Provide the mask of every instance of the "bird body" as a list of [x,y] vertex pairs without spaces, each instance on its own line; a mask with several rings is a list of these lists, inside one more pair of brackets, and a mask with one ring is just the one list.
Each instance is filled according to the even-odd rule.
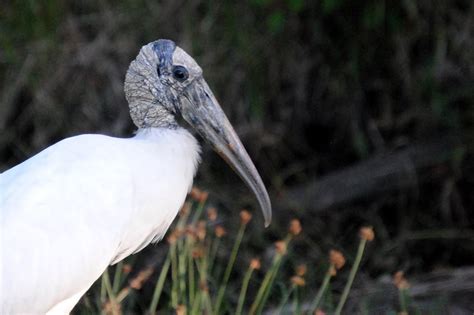
[[192,58],[170,40],[159,40],[143,46],[135,60],[131,63],[125,79],[124,90],[130,109],[131,117],[138,129],[136,136],[127,140],[99,135],[82,135],[60,141],[19,165],[0,175],[0,314],[34,313],[65,314],[70,312],[79,299],[108,266],[140,250],[151,242],[161,239],[181,207],[192,184],[199,159],[199,145],[192,135],[178,125],[176,116],[181,116],[230,164],[254,192],[262,208],[267,226],[271,218],[271,206],[267,192],[255,167],[202,75],[202,70]]
[[66,139],[48,148],[21,164],[0,175],[0,190],[2,267],[1,292],[4,303],[0,314],[11,314],[13,310],[17,312],[45,313],[56,305],[72,296],[85,292],[102,273],[106,267],[140,250],[152,241],[161,239],[179,210],[191,186],[199,158],[199,147],[195,139],[184,129],[151,128],[140,130],[134,138],[122,139],[99,135],[82,135]]

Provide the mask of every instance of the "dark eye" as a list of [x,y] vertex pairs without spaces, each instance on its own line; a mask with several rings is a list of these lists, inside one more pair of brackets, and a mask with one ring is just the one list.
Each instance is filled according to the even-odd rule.
[[181,82],[185,81],[189,76],[189,74],[186,68],[182,66],[174,66],[172,71],[175,79]]

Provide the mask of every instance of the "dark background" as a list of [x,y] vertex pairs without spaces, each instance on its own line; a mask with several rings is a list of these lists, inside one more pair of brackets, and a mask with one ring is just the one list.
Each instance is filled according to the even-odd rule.
[[[129,64],[142,45],[159,38],[172,39],[195,58],[204,70],[204,75],[247,148],[271,194],[274,207],[274,222],[268,231],[260,230],[261,220],[253,226],[257,252],[282,235],[289,218],[297,217],[302,220],[305,238],[295,250],[295,260],[320,261],[330,247],[353,248],[360,225],[374,225],[377,237],[364,264],[363,279],[375,280],[401,269],[413,277],[441,270],[460,271],[474,264],[474,2],[470,0],[434,1],[259,0],[241,1],[67,1],[51,0],[43,3],[34,1],[11,1],[0,8],[0,171],[4,171],[63,138],[84,133],[100,133],[127,138],[134,130],[123,93],[123,79]],[[235,174],[205,144],[203,158],[196,184],[210,192],[210,202],[220,207],[227,223],[237,219],[238,209],[246,207],[259,211],[254,198]]]

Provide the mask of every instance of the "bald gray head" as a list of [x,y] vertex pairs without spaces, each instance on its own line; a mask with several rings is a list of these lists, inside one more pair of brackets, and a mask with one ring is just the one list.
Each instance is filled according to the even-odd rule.
[[177,127],[175,116],[180,110],[179,98],[188,85],[192,84],[197,78],[202,78],[202,70],[192,57],[170,40],[158,40],[142,47],[136,59],[131,63],[126,76],[124,88],[126,97],[129,104],[131,117],[137,127],[141,128],[156,127]]
[[241,177],[254,192],[259,202],[263,212],[266,226],[271,222],[271,206],[268,194],[256,169],[237,135],[232,127],[202,75],[202,70],[192,57],[170,40],[158,40],[142,47],[137,57],[131,64],[126,76],[124,90],[129,104],[131,116],[138,128],[178,128],[175,116],[180,115],[206,140],[212,145],[216,152],[220,154]]

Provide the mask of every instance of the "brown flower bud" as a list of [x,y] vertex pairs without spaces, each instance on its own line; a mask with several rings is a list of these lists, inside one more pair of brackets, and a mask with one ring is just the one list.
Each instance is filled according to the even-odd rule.
[[251,220],[252,216],[252,215],[249,211],[245,210],[242,210],[240,213],[241,224],[246,225]]
[[141,271],[132,279],[131,278],[130,284],[129,286],[134,289],[137,290],[141,289],[142,286],[145,281],[149,279],[153,272],[153,268],[149,267]]
[[301,277],[305,275],[307,271],[307,266],[305,264],[301,264],[296,267],[296,274],[297,276],[301,276]]
[[290,221],[289,231],[290,233],[295,236],[301,233],[302,229],[300,221],[298,219],[294,219]]
[[396,287],[400,290],[404,290],[410,288],[409,283],[406,279],[403,271],[398,271],[394,274],[393,278],[393,282]]
[[181,304],[177,306],[176,311],[176,315],[185,315],[186,313],[186,306]]
[[189,202],[185,202],[181,208],[179,212],[179,216],[183,216],[189,214],[191,207],[191,203]]
[[338,270],[342,268],[345,264],[345,258],[341,252],[337,250],[330,250],[329,257],[330,263]]
[[216,221],[217,217],[217,209],[215,207],[211,207],[207,209],[207,214],[208,220],[212,222]]
[[202,203],[206,201],[208,197],[208,192],[202,190],[196,187],[194,187],[191,189],[190,196],[191,198],[198,202]]
[[132,266],[129,264],[124,264],[122,268],[122,271],[124,275],[126,275],[130,273],[132,269]]
[[320,309],[319,308],[315,310],[314,315],[326,315],[326,313]]
[[197,247],[193,249],[191,254],[194,259],[202,258],[204,256],[204,252],[202,248],[201,247]]
[[175,230],[173,231],[177,239],[181,238],[185,232],[185,229],[179,228],[175,228]]
[[281,255],[285,255],[287,250],[287,246],[286,242],[282,241],[279,241],[275,242],[275,248],[277,253]]
[[206,235],[206,222],[202,220],[200,220],[197,225],[196,235],[201,241],[205,239]]
[[167,238],[168,243],[171,245],[175,244],[177,240],[176,234],[175,231],[172,231]]
[[189,193],[190,197],[195,200],[198,201],[200,200],[200,198],[202,191],[198,188],[194,186],[193,186],[190,192]]
[[196,237],[196,228],[191,224],[190,224],[186,226],[185,230],[185,234],[189,237],[194,240]]
[[215,234],[217,238],[220,238],[226,235],[226,231],[225,228],[220,225],[217,225],[215,228]]
[[393,279],[392,280],[395,286],[397,286],[399,282],[403,279],[404,279],[404,272],[402,271],[398,271],[393,275]]
[[374,238],[375,237],[373,227],[369,226],[367,227],[362,227],[360,230],[359,235],[361,239],[368,241],[372,241]]
[[256,258],[255,258],[250,261],[250,268],[254,270],[259,270],[261,266],[260,260]]
[[335,267],[332,263],[329,268],[329,273],[332,277],[336,276],[337,272]]
[[304,278],[303,278],[299,276],[293,276],[291,279],[292,284],[296,286],[300,286],[300,287],[305,285],[305,281]]
[[203,193],[201,195],[201,199],[199,201],[202,203],[206,202],[206,201],[208,198],[209,193],[207,191],[203,191]]
[[121,306],[119,303],[110,301],[108,301],[104,304],[103,309],[104,313],[108,315],[109,314],[121,314]]

